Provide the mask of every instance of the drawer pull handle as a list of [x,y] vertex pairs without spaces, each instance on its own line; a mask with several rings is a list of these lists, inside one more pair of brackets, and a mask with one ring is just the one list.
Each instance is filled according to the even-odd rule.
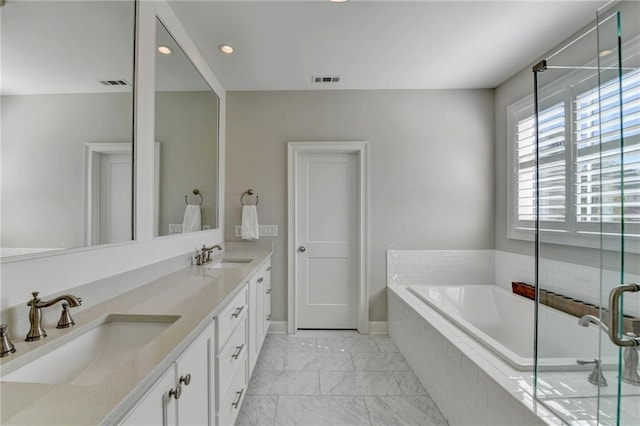
[[237,318],[243,310],[244,308],[244,306],[242,306],[235,309],[237,310],[232,314],[232,317]]
[[235,409],[238,409],[238,407],[242,398],[242,397],[244,390],[243,388],[241,391],[237,392],[236,393],[237,396],[235,401],[231,404]]
[[272,290],[270,289],[269,288],[266,292],[266,294],[270,294]]
[[177,400],[180,398],[182,391],[181,387],[179,384],[175,389],[171,389],[169,392],[169,397],[172,397]]
[[269,321],[270,321],[272,316],[270,313],[266,318],[268,322]]
[[244,346],[244,344],[240,345],[242,346],[238,346],[236,347],[236,351],[232,356],[232,358],[237,360],[241,353]]
[[191,377],[190,373],[188,373],[184,376],[181,376],[179,380],[179,383],[184,385],[187,386],[189,385],[191,381]]
[[258,278],[257,282],[260,283],[261,283],[265,280],[263,279],[265,278],[262,277]]
[[270,265],[266,270],[267,272],[268,270],[268,272],[272,270],[272,268]]

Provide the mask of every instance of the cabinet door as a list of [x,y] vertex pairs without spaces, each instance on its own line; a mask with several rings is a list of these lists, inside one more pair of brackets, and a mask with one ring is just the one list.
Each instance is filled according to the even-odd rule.
[[206,328],[177,361],[177,381],[176,385],[181,387],[181,395],[178,401],[178,425],[183,426],[200,426],[210,424],[209,403],[210,399],[209,393],[211,388],[210,377],[210,352],[212,348],[214,328],[213,323]]
[[144,425],[155,426],[161,425],[166,426],[176,426],[176,400],[169,396],[169,391],[175,387],[175,367],[172,365],[156,383],[153,387],[130,412],[120,424],[128,426],[140,426]]

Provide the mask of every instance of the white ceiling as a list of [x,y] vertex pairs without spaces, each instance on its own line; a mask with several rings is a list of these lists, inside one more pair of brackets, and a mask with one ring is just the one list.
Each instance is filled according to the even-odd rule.
[[[596,18],[596,10],[606,1],[382,1],[358,0],[337,4],[324,0],[252,1],[172,0],[171,6],[205,57],[226,90],[384,89],[493,88],[538,59],[543,54]],[[321,85],[310,83],[314,75],[341,76],[341,82]],[[237,51],[232,55],[223,55],[216,48],[221,43],[230,43]]]
[[[226,90],[386,89],[493,88],[536,60],[544,53],[594,19],[596,9],[606,1],[385,1],[355,0],[337,5],[326,0],[253,1],[170,0],[170,4]],[[71,93],[130,91],[130,87],[108,87],[100,85],[99,80],[132,79],[133,35],[133,3],[129,1],[52,1],[10,0],[0,9],[2,68],[0,87],[2,94]],[[182,55],[171,55],[158,70],[175,76],[175,70],[189,68]],[[312,75],[341,76],[341,82],[321,85],[311,83]],[[177,79],[159,75],[158,86],[174,91]],[[234,55],[223,55],[216,47],[225,41],[236,48]],[[194,88],[202,85],[193,79]],[[170,61],[183,62],[171,66]]]

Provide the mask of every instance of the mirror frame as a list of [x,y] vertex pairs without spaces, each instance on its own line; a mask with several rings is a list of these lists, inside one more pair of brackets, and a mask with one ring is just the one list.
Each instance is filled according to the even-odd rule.
[[226,91],[221,84],[166,1],[138,0],[136,6],[136,35],[134,69],[135,80],[134,91],[134,132],[133,151],[134,155],[133,186],[133,224],[134,232],[132,241],[69,248],[64,250],[12,256],[0,259],[0,264],[16,262],[47,257],[57,257],[71,254],[123,246],[164,238],[179,239],[186,237],[180,234],[154,236],[156,192],[154,121],[155,107],[155,52],[156,36],[155,25],[156,19],[160,20],[183,50],[185,54],[202,77],[219,98],[218,115],[218,188],[215,201],[217,208],[217,228],[191,233],[191,237],[200,236],[210,240],[223,241],[222,232],[224,228],[225,125],[226,115]]
[[[134,206],[134,241],[70,249],[38,255],[15,256],[0,260],[2,271],[0,310],[25,303],[30,290],[38,290],[44,295],[54,294],[62,291],[156,263],[185,256],[182,260],[187,267],[194,252],[203,245],[223,243],[224,215],[226,106],[226,92],[198,50],[179,20],[165,0],[136,0],[136,33],[134,81]],[[218,228],[185,234],[177,234],[154,238],[154,213],[155,198],[153,192],[155,175],[154,170],[154,118],[156,18],[161,20],[220,99],[219,113],[218,222]]]

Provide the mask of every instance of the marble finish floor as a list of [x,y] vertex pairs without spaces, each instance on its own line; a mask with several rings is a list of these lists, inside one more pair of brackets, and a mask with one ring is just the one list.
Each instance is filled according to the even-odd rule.
[[394,344],[388,336],[366,336],[350,331],[300,331],[293,337],[282,334],[268,334],[249,384],[248,390],[236,422],[237,426],[256,425],[447,425],[446,421]]

